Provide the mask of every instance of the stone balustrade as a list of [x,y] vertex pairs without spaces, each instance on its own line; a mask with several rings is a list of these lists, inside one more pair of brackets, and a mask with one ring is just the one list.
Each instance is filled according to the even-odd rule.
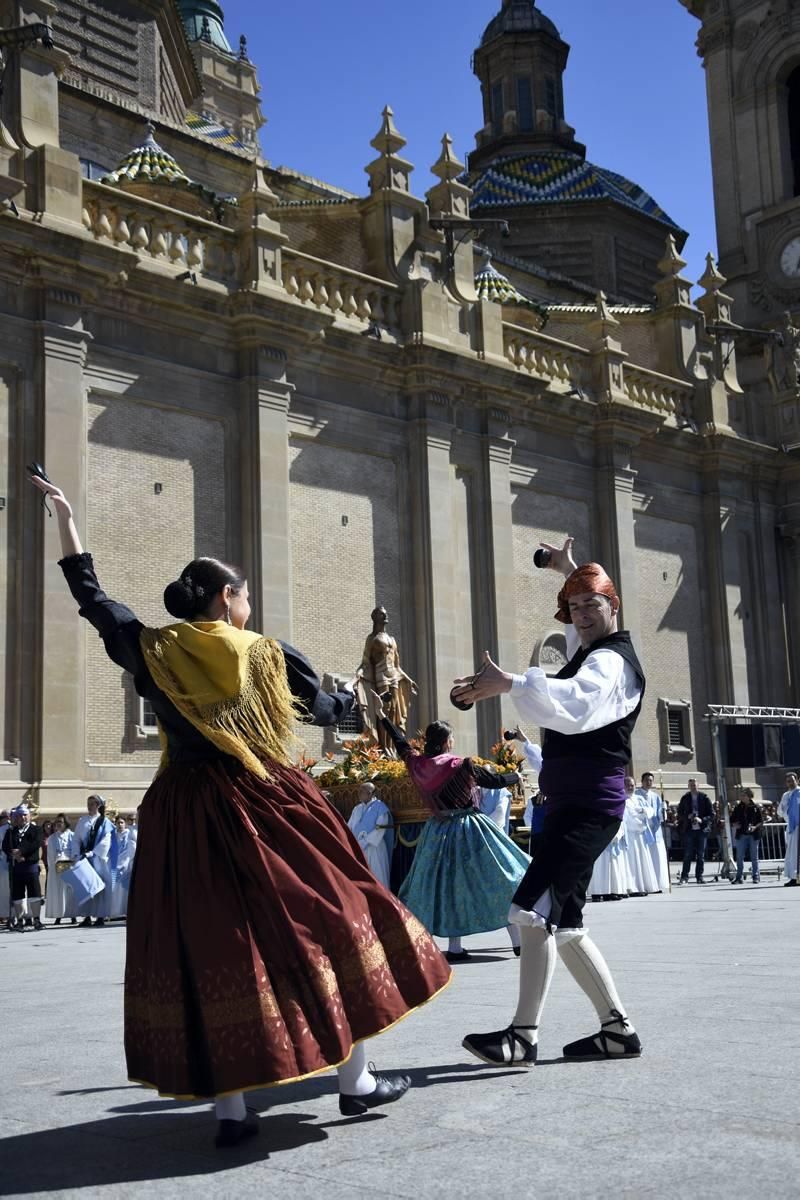
[[626,395],[636,405],[669,415],[691,418],[693,403],[693,387],[688,383],[651,370],[625,363],[623,370],[623,384]]
[[547,335],[508,323],[503,323],[504,355],[515,368],[551,384],[563,384],[566,390],[579,389],[588,384],[590,360],[589,352],[578,346],[555,339]]
[[173,268],[176,274],[189,272],[205,280],[227,285],[235,283],[237,264],[236,233],[201,217],[188,215],[141,197],[127,196],[119,190],[91,181],[84,180],[82,221],[85,229],[96,239],[130,251],[142,260]]
[[367,328],[371,322],[390,331],[399,333],[401,326],[401,297],[399,287],[365,274],[287,248],[283,253],[282,272],[283,285],[286,293],[300,303],[333,315],[337,320],[351,325],[360,324]]

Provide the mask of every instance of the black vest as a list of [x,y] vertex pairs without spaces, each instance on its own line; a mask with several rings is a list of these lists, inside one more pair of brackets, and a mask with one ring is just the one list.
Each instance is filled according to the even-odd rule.
[[581,648],[554,678],[559,679],[574,678],[591,652],[601,649],[610,649],[617,653],[633,668],[641,689],[640,703],[627,717],[598,729],[583,734],[567,735],[550,730],[545,731],[543,743],[543,760],[545,764],[559,758],[585,759],[605,762],[609,765],[627,765],[631,760],[630,738],[641,710],[645,692],[645,679],[642,667],[632,646],[629,633],[621,631],[600,639],[587,648]]

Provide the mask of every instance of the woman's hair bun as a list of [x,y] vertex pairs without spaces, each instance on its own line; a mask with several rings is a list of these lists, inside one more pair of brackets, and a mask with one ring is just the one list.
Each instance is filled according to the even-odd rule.
[[168,585],[164,592],[163,600],[165,608],[173,616],[179,619],[188,619],[194,616],[198,610],[198,602],[200,598],[192,587],[189,581],[182,579],[178,579]]

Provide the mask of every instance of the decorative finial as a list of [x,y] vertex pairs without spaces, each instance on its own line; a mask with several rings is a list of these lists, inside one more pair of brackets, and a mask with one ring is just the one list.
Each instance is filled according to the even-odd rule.
[[150,148],[159,148],[155,140],[155,127],[152,121],[147,120],[146,129],[146,133],[144,145]]
[[240,61],[249,62],[247,51],[247,38],[243,33],[239,40],[239,53],[238,57]]
[[431,168],[432,173],[445,182],[449,182],[458,178],[464,170],[464,165],[453,152],[453,140],[449,133],[445,133],[442,139],[442,151],[438,160]]
[[706,293],[714,294],[720,291],[726,282],[726,278],[720,273],[715,260],[713,254],[709,252],[706,257],[706,269],[703,275],[698,281],[698,285],[704,289]]
[[659,271],[666,277],[674,276],[677,277],[686,265],[686,261],[681,258],[674,236],[669,234],[666,240],[666,246],[664,258],[657,264]]
[[392,155],[406,145],[406,140],[398,131],[393,121],[394,114],[392,108],[387,104],[382,113],[382,124],[380,130],[372,140],[370,144],[383,155]]

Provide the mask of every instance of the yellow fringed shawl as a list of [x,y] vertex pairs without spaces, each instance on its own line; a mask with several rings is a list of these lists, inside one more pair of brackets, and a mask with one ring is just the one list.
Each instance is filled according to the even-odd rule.
[[[178,623],[159,629],[143,629],[139,639],[148,670],[157,686],[193,726],[224,753],[236,757],[246,768],[264,780],[269,776],[262,759],[270,759],[286,765],[290,762],[289,748],[294,740],[292,722],[298,715],[288,683],[283,652],[277,642],[248,631],[239,630],[223,622]],[[167,756],[165,745],[161,766],[166,766]]]

